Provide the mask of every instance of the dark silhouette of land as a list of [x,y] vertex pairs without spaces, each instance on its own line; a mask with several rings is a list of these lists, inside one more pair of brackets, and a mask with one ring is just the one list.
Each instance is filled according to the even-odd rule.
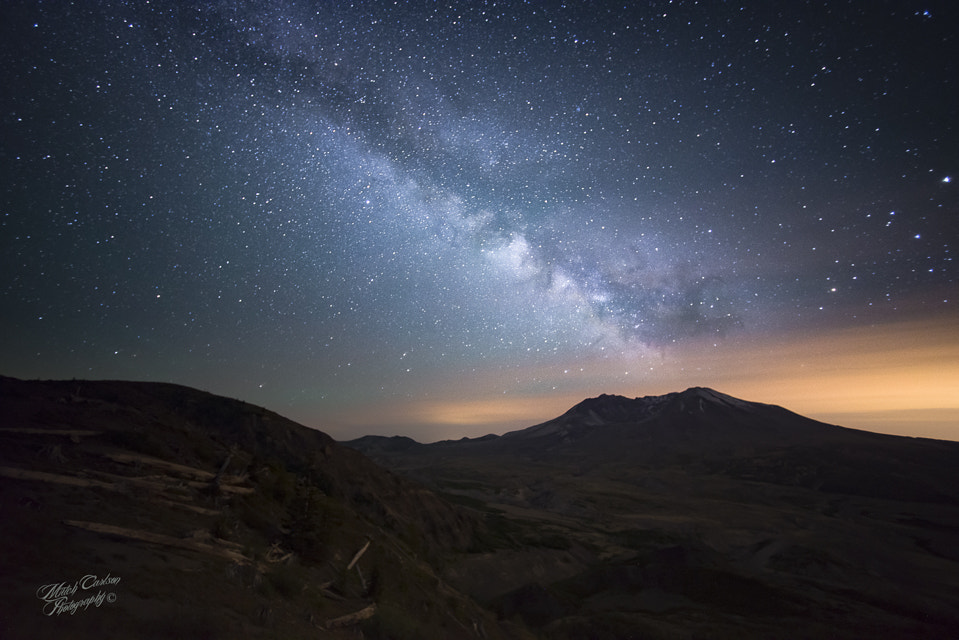
[[[467,552],[484,523],[478,516],[441,499],[424,487],[391,473],[325,435],[253,405],[170,384],[84,381],[30,382],[0,377],[0,628],[1,638],[277,638],[356,637],[361,628],[365,637],[461,637],[530,638],[522,628],[497,621],[494,615],[449,585],[436,571],[444,557]],[[62,583],[70,587],[88,575],[108,576],[121,580],[104,588],[77,589],[60,604],[40,587]],[[102,591],[105,598],[71,613],[63,608]]]
[[466,558],[446,572],[452,583],[506,617],[518,617],[543,637],[916,638],[957,637],[959,625],[959,443],[876,434],[820,423],[779,407],[742,401],[709,389],[695,388],[679,393],[633,399],[609,395],[586,400],[552,421],[501,436],[422,444],[403,438],[364,437],[349,443],[378,462],[434,488],[450,500],[474,507],[500,526],[499,535],[482,554]]
[[344,444],[256,406],[175,385],[108,381],[26,381],[0,376],[0,637],[530,638],[955,638],[959,629],[959,443],[874,434],[820,423],[778,407],[747,402],[704,388],[636,400],[610,395],[586,400],[554,420],[505,435],[421,445],[408,438],[366,437]]

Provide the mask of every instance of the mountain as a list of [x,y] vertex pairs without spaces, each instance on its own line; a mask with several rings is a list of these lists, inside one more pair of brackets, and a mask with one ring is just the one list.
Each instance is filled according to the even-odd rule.
[[506,618],[520,618],[543,638],[609,637],[850,638],[950,638],[959,636],[959,459],[959,443],[879,434],[820,423],[776,406],[741,400],[704,387],[642,399],[605,395],[583,401],[553,420],[499,436],[425,444],[368,437],[345,444],[367,452],[377,461],[486,516],[489,532],[475,553],[448,564],[444,577]]
[[25,381],[0,376],[0,604],[0,638],[72,637],[204,638],[427,637],[528,638],[524,629],[501,621],[440,578],[438,568],[447,556],[466,553],[487,528],[480,515],[445,501],[420,484],[383,469],[358,452],[262,408],[177,385],[113,381]]
[[422,445],[412,440],[371,436],[344,443],[392,467],[418,466],[417,459],[424,457],[470,457],[487,455],[544,464],[559,464],[582,472],[599,468],[632,476],[643,469],[678,467],[741,478],[863,495],[959,504],[959,484],[953,482],[953,466],[959,443],[872,433],[818,422],[774,405],[744,401],[707,388],[696,387],[682,392],[636,398],[608,395],[587,399],[550,421],[502,435]]
[[[527,456],[539,460],[570,454],[585,458],[598,457],[607,460],[620,456],[636,461],[638,456],[648,462],[663,462],[662,457],[688,452],[707,453],[717,446],[753,449],[792,442],[801,442],[811,437],[818,440],[842,438],[848,430],[814,421],[776,406],[743,401],[707,388],[692,388],[680,393],[634,398],[606,394],[585,400],[558,417],[538,425],[496,436],[440,442],[424,446],[447,453],[485,451]],[[411,451],[426,451],[421,444],[404,437],[366,436],[344,444],[365,452],[390,454]]]
[[112,381],[27,381],[0,376],[0,638],[66,637],[209,638],[652,638],[959,638],[959,519],[959,443],[881,435],[816,422],[775,406],[747,402],[704,388],[640,399],[606,396],[585,400],[554,420],[503,435],[426,444],[403,437],[364,437],[347,446],[262,408],[177,385]]

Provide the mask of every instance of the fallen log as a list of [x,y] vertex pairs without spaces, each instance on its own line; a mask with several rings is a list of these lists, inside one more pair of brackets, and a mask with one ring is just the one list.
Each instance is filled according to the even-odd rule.
[[[163,475],[155,476],[123,476],[100,471],[91,473],[120,482],[128,482],[149,489],[162,492],[172,488],[183,487],[188,487],[199,490],[204,490],[210,487],[208,483],[175,478]],[[251,487],[242,487],[224,484],[219,488],[222,493],[244,494],[254,493],[255,489]]]
[[208,481],[212,479],[215,474],[209,471],[199,469],[147,456],[135,454],[107,452],[102,455],[112,460],[124,464],[140,464],[145,465],[166,471],[176,473],[188,478],[201,481]]
[[370,542],[369,539],[366,543],[354,556],[347,568],[347,571],[350,571],[370,546]]
[[0,434],[6,433],[32,435],[49,435],[64,436],[74,438],[102,435],[103,431],[85,430],[55,429],[27,428],[1,428]]
[[327,588],[321,588],[320,590],[323,595],[331,599],[339,601],[344,601],[346,598],[332,591]]
[[349,614],[335,618],[326,621],[325,626],[328,629],[332,629],[339,628],[356,624],[364,620],[372,617],[376,611],[376,604],[374,603],[364,608]]
[[218,516],[222,514],[222,511],[213,509],[209,509],[181,502],[160,498],[155,498],[156,502],[168,506],[182,509],[206,516]]
[[64,520],[64,524],[98,533],[118,536],[150,543],[179,548],[222,557],[244,565],[249,564],[249,559],[237,551],[199,542],[193,540],[177,538],[147,531],[131,529],[100,523],[84,521]]
[[90,479],[80,478],[73,476],[28,470],[11,467],[0,467],[0,476],[16,479],[37,481],[89,488],[101,488],[113,490],[117,490],[114,484]]

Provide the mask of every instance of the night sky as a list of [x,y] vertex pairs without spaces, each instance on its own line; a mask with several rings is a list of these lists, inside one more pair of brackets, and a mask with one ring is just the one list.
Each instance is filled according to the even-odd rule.
[[4,2],[0,12],[0,336],[0,373],[25,378],[112,378],[177,382],[259,404],[339,438],[400,433],[428,441],[530,426],[598,393],[657,394],[702,385],[854,427],[959,439],[959,310],[955,256],[959,236],[959,11],[952,2],[323,2],[82,1]]

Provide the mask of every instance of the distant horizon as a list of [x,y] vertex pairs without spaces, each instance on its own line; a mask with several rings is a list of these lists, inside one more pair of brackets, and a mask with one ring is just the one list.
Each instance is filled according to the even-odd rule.
[[[959,407],[934,409],[912,409],[869,412],[845,412],[805,413],[777,403],[764,403],[775,404],[800,415],[821,422],[847,428],[883,434],[917,438],[955,441],[959,442]],[[367,433],[349,426],[346,437],[336,437],[330,432],[319,429],[339,441],[343,442],[367,436],[396,437],[407,437],[424,444],[467,438],[473,439],[491,435],[501,436],[506,433],[532,427],[562,415],[564,410],[547,418],[536,418],[532,416],[527,420],[518,419],[500,423],[485,423],[472,425],[463,432],[451,427],[448,436],[437,437],[437,433],[443,432],[441,425],[435,425],[437,430],[411,425],[409,430],[401,431],[396,428],[372,426]],[[430,435],[415,437],[417,431]],[[749,398],[738,398],[742,400],[760,402]]]
[[[934,409],[898,409],[869,412],[804,412],[778,402],[764,402],[780,406],[795,413],[817,421],[847,428],[898,436],[944,440],[959,441],[959,407],[946,407]],[[323,431],[338,441],[347,441],[366,436],[408,437],[422,444],[465,438],[477,438],[489,435],[500,435],[534,426],[558,417],[578,402],[573,403],[551,415],[531,413],[527,419],[519,417],[506,421],[477,423],[466,426],[433,424],[426,426],[415,422],[401,423],[392,426],[371,424],[367,430],[354,424],[330,430],[306,425]],[[733,396],[743,400],[754,402],[763,402],[750,397]],[[563,404],[544,401],[547,406]],[[595,396],[585,396],[581,401]]]
[[951,412],[959,386],[959,263],[959,111],[954,7],[866,3],[575,3],[322,3],[150,3],[109,0],[71,5],[27,0],[0,8],[1,95],[0,276],[0,371],[19,378],[166,380],[254,403],[342,439],[400,429],[423,441],[523,428],[598,394],[653,395],[701,386],[857,428],[959,438]]
[[89,381],[150,382],[180,385],[262,407],[300,424],[323,432],[339,441],[347,441],[366,436],[407,437],[424,444],[443,441],[503,434],[532,427],[560,416],[580,402],[605,394],[634,398],[679,393],[691,388],[704,387],[747,401],[780,406],[799,415],[822,422],[848,428],[899,436],[959,441],[959,405],[928,408],[901,408],[870,410],[817,410],[807,397],[794,396],[786,400],[773,398],[752,392],[738,393],[719,386],[707,384],[691,384],[662,391],[635,394],[606,391],[577,396],[570,392],[508,400],[464,401],[450,404],[409,407],[409,413],[398,412],[394,406],[390,408],[389,418],[376,419],[361,413],[356,420],[340,423],[333,421],[314,421],[308,416],[299,418],[294,411],[286,411],[266,403],[173,380],[162,380],[79,377],[59,378],[10,376],[18,379],[40,381]]
[[[707,387],[749,401],[775,404],[805,416],[846,427],[904,436],[959,440],[959,410],[954,391],[959,388],[959,343],[951,326],[959,326],[959,318],[925,318],[906,322],[836,330],[809,336],[802,332],[765,338],[731,337],[722,341],[682,345],[671,359],[666,353],[650,375],[633,371],[634,385],[605,370],[614,366],[607,358],[560,377],[561,386],[542,391],[536,388],[504,393],[496,390],[497,378],[477,376],[460,381],[445,380],[447,387],[437,387],[431,399],[348,406],[347,411],[324,418],[299,413],[312,426],[325,422],[344,439],[366,435],[407,435],[421,442],[479,436],[524,428],[556,417],[583,399],[606,393],[634,397],[672,393],[692,387]],[[407,432],[388,433],[404,427]]]

